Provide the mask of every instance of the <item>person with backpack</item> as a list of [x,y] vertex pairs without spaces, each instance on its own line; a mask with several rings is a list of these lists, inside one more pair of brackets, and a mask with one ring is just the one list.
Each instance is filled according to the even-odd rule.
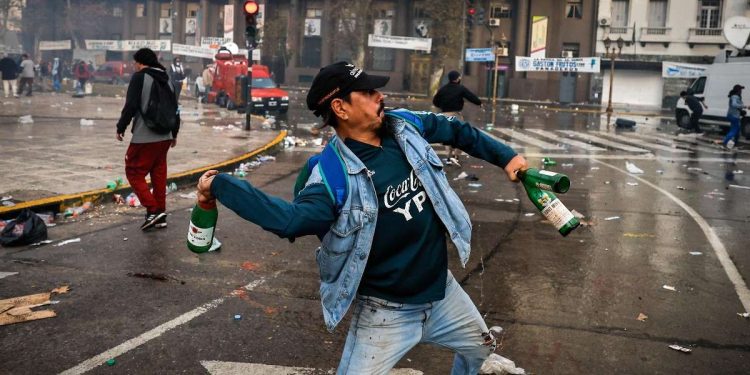
[[179,57],[175,57],[170,67],[169,74],[173,87],[174,85],[176,95],[178,102],[182,88],[183,83],[186,77],[185,73],[184,68],[181,63],[181,59]]
[[[125,158],[125,170],[128,181],[141,203],[146,209],[145,220],[141,227],[144,231],[153,228],[163,228],[167,227],[166,210],[167,156],[169,148],[176,146],[180,122],[175,92],[164,67],[159,63],[156,55],[151,49],[142,48],[133,55],[136,71],[133,75],[129,84],[125,103],[117,127],[116,139],[122,142],[128,125],[133,121],[132,136]],[[151,192],[145,179],[146,175],[150,175],[153,191]]]
[[495,348],[496,341],[473,302],[448,269],[448,238],[454,244],[462,265],[466,265],[470,252],[472,227],[470,217],[459,197],[450,186],[441,162],[430,143],[451,145],[500,167],[511,181],[518,181],[517,172],[528,169],[527,161],[510,148],[463,121],[440,114],[385,109],[384,96],[377,90],[388,83],[389,77],[370,75],[352,64],[340,62],[322,68],[314,79],[307,95],[307,107],[337,132],[320,154],[307,161],[299,177],[302,187],[291,202],[266,194],[247,181],[209,170],[198,181],[199,203],[212,204],[217,200],[243,218],[283,238],[316,235],[322,242],[316,253],[321,286],[320,290],[324,321],[329,331],[333,331],[350,308],[354,306],[349,330],[337,373],[385,374],[418,343],[430,343],[456,352],[452,374],[477,374],[484,361]]

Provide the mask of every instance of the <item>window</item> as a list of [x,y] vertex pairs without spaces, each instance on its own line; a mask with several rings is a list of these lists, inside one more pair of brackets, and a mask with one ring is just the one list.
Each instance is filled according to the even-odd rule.
[[301,61],[300,62],[303,67],[320,67],[321,63],[321,54],[322,38],[318,36],[312,37],[305,37],[303,41],[303,48],[301,56],[300,55]]
[[201,6],[197,3],[188,3],[186,8],[187,18],[196,18],[199,10]]
[[703,94],[704,92],[706,81],[706,77],[700,77],[692,84],[691,88],[695,94]]
[[650,0],[649,4],[648,13],[648,28],[664,28],[666,25],[666,20],[668,0]]
[[504,18],[508,19],[512,17],[512,9],[511,5],[507,4],[501,5],[493,5],[490,10],[490,18]]
[[137,18],[141,18],[145,17],[146,13],[146,8],[144,3],[137,3],[136,6],[135,15]]
[[572,18],[581,19],[583,11],[582,6],[582,0],[567,0],[566,11],[566,18]]
[[112,15],[115,17],[122,17],[123,15],[123,11],[122,7],[118,6],[114,6],[112,9]]
[[561,51],[561,57],[566,58],[576,58],[580,57],[580,44],[578,43],[563,43],[563,45]]
[[306,17],[309,18],[321,18],[322,16],[322,9],[312,8],[308,8],[306,11]]
[[628,20],[629,0],[612,0],[612,28],[624,28],[628,26]]
[[160,13],[160,17],[163,18],[168,18],[172,16],[172,8],[170,3],[163,3],[161,4]]
[[701,0],[699,18],[699,28],[707,29],[708,28],[714,28],[712,29],[720,28],[721,16],[721,10],[722,0]]

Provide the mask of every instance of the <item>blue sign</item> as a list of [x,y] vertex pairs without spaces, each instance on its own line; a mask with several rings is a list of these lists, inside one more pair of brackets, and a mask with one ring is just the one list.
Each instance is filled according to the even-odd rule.
[[470,62],[491,62],[495,60],[495,57],[492,48],[467,48],[465,54],[465,61]]

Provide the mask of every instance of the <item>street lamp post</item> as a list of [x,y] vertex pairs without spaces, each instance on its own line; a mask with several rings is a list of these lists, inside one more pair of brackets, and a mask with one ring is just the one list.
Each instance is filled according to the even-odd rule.
[[607,116],[607,126],[609,129],[611,117],[613,112],[612,103],[613,83],[615,59],[620,56],[624,42],[623,38],[619,37],[616,41],[616,46],[612,46],[612,40],[607,36],[603,41],[605,49],[605,56],[610,59],[610,67],[609,88],[608,105],[606,110]]

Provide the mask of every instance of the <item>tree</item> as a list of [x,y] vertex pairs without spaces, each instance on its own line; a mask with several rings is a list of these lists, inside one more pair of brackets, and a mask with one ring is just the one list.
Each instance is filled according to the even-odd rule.
[[372,8],[372,0],[330,0],[330,9],[326,9],[326,13],[330,15],[331,25],[334,29],[333,37],[333,51],[349,51],[351,54],[351,59],[354,64],[360,66],[365,66],[366,43],[368,39],[368,35],[372,22],[373,15]]
[[22,8],[22,4],[21,0],[0,0],[0,41],[5,35],[5,34],[9,28],[11,14],[14,9],[19,10]]
[[431,32],[428,36],[432,38],[432,75],[431,90],[430,94],[434,94],[437,89],[442,73],[445,69],[446,65],[458,61],[462,53],[461,48],[461,38],[464,37],[462,32],[463,12],[461,5],[451,6],[447,6],[447,2],[439,0],[424,0],[423,4],[426,16],[430,18],[431,22],[430,29],[434,31],[439,30],[454,30],[457,32],[445,32],[441,33]]

